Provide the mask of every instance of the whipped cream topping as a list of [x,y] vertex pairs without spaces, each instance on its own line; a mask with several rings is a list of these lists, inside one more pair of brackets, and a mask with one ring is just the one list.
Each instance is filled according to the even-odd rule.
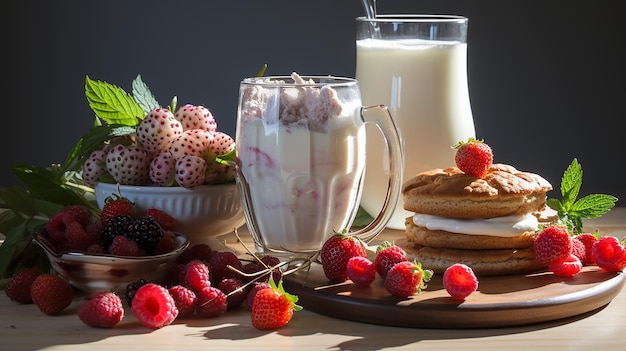
[[486,219],[470,219],[448,218],[422,214],[415,214],[412,219],[416,225],[432,230],[441,230],[456,233],[475,235],[483,235],[505,237],[513,237],[518,236],[528,231],[534,231],[538,229],[538,220],[533,214],[520,215],[516,215]]

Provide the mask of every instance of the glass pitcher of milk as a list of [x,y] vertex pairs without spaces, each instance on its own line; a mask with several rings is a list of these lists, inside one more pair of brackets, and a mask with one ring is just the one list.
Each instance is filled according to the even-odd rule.
[[[476,135],[469,97],[467,74],[467,31],[468,21],[467,17],[448,15],[380,15],[372,19],[362,17],[356,18],[356,77],[361,89],[362,100],[365,105],[379,103],[388,106],[399,131],[404,154],[403,179],[408,180],[420,172],[435,168],[443,168],[455,165],[453,144]],[[367,130],[367,163],[362,195],[361,205],[368,213],[378,213],[384,201],[389,170],[386,163],[382,161],[386,152],[384,140],[374,130]],[[396,229],[405,229],[404,220],[412,214],[403,209],[401,196],[394,212],[387,226]]]

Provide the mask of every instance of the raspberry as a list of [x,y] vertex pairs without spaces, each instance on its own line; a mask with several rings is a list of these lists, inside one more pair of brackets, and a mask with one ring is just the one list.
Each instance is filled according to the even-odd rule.
[[106,252],[102,246],[103,245],[97,244],[92,244],[84,251],[89,254],[105,254]]
[[126,301],[129,306],[132,306],[132,301],[138,289],[144,285],[148,284],[149,282],[148,280],[144,279],[139,279],[138,281],[127,284],[125,291],[125,297]]
[[64,212],[71,214],[75,219],[78,222],[84,227],[86,227],[90,222],[90,215],[89,210],[85,207],[81,205],[71,205],[61,210]]
[[37,277],[43,273],[39,268],[23,268],[13,274],[13,275],[6,284],[5,291],[6,295],[13,301],[23,304],[32,304],[33,302],[30,292],[32,284]]
[[242,281],[236,278],[226,278],[218,283],[218,289],[222,291],[227,297],[227,308],[230,310],[238,309],[243,303],[245,299],[246,295],[246,291],[243,285]]
[[56,275],[46,273],[38,276],[33,282],[31,287],[30,294],[35,305],[45,314],[54,315],[58,314],[70,305],[73,299],[73,290],[70,284],[62,278]]
[[581,259],[583,265],[591,265],[595,264],[595,261],[592,248],[594,243],[598,241],[597,233],[591,234],[593,233],[583,233],[578,235],[574,238],[579,241],[584,245],[585,249],[585,255],[583,259]]
[[563,260],[551,263],[548,267],[551,272],[558,276],[565,277],[571,277],[579,273],[583,266],[579,258],[575,254],[571,254]]
[[97,244],[100,240],[100,236],[92,236],[84,229],[83,225],[76,221],[70,223],[66,226],[65,235],[69,245],[69,250],[76,252],[83,252],[87,250],[87,248],[93,244]]
[[568,257],[571,252],[571,242],[568,231],[564,226],[556,225],[551,225],[542,230],[536,237],[534,241],[534,246],[535,258],[538,262],[547,266],[548,265],[553,262],[560,261]]
[[384,280],[388,272],[395,264],[400,262],[407,261],[407,258],[405,250],[399,246],[392,244],[388,242],[383,242],[377,247],[377,251],[376,256],[374,260],[374,264],[377,272]]
[[179,312],[178,317],[187,317],[192,315],[195,311],[197,307],[197,295],[190,289],[181,285],[176,285],[169,288],[169,292],[174,300],[177,308]]
[[478,289],[478,280],[470,266],[461,263],[457,263],[450,266],[444,271],[443,278],[443,283],[444,287],[451,297],[458,300],[463,300],[472,293]]
[[425,282],[428,282],[432,276],[432,271],[423,270],[420,262],[403,261],[396,264],[390,269],[384,281],[384,287],[393,296],[404,298],[409,297],[419,292],[426,287]]
[[215,251],[207,244],[203,243],[198,243],[196,244],[195,244],[189,248],[189,252],[191,259],[197,259],[202,261],[208,264],[211,256]]
[[109,247],[109,252],[111,255],[124,256],[142,256],[144,255],[136,242],[125,237],[126,236],[120,236],[122,235],[114,237],[113,241]]
[[233,252],[229,251],[215,251],[210,257],[209,264],[211,276],[211,282],[215,285],[219,284],[220,281],[227,278],[237,277],[237,273],[228,268],[229,265],[236,269],[241,270],[243,264],[239,259]]
[[136,241],[140,248],[147,253],[152,253],[152,251],[163,236],[163,230],[157,222],[156,220],[150,217],[141,217],[134,221],[134,223],[129,228],[129,232],[125,235],[130,239]]
[[173,251],[178,247],[175,234],[171,231],[164,231],[161,240],[157,244],[153,250],[153,254],[158,255],[168,253]]
[[160,225],[163,230],[168,231],[174,231],[176,228],[176,221],[171,215],[164,211],[156,208],[150,208],[146,210],[145,216],[153,218]]
[[251,285],[246,295],[246,306],[249,311],[252,309],[252,306],[255,295],[261,290],[269,288],[271,288],[271,285],[267,282],[256,282]]
[[124,310],[122,302],[119,296],[112,292],[108,291],[99,292],[92,296],[92,298],[79,306],[77,313],[80,320],[87,325],[94,328],[111,328],[118,324],[124,317]]
[[367,258],[359,256],[356,256],[349,259],[347,265],[347,271],[348,277],[355,285],[364,287],[370,285],[374,281],[376,274],[376,268],[374,263]]
[[68,212],[60,211],[50,217],[46,224],[45,228],[49,238],[51,242],[55,245],[66,240],[65,236],[65,232],[67,225],[71,223],[76,221],[74,217]]
[[228,309],[227,302],[227,296],[219,289],[215,287],[211,286],[206,286],[197,292],[198,298],[198,304],[196,310],[198,315],[204,317],[216,317],[224,313]]
[[612,236],[603,236],[593,245],[592,250],[597,266],[604,270],[611,272],[621,272],[626,266],[626,250],[616,237]]
[[204,288],[211,285],[209,274],[209,269],[206,264],[199,260],[193,260],[186,264],[184,270],[184,285],[192,290],[197,293]]
[[585,246],[577,237],[571,237],[571,253],[578,258],[581,263],[585,259],[586,255]]
[[175,320],[178,315],[178,310],[174,300],[167,289],[155,283],[147,283],[138,289],[132,301],[132,305],[131,310],[141,324],[149,328],[156,329],[161,328],[170,324]]
[[180,263],[176,263],[169,268],[166,273],[163,279],[162,284],[165,286],[171,287],[177,285],[184,285],[185,264]]

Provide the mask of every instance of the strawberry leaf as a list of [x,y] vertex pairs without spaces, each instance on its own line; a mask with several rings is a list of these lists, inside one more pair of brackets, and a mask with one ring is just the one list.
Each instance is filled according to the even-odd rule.
[[128,126],[136,126],[140,120],[144,118],[145,114],[140,104],[134,98],[119,87],[106,82],[91,80],[87,75],[85,86],[85,91],[88,103],[91,108],[99,118],[109,124],[120,124]]
[[138,75],[132,83],[132,95],[143,110],[145,116],[147,114],[153,109],[161,107],[160,105],[146,84],[142,80],[140,75]]
[[63,170],[68,171],[80,171],[84,162],[94,150],[100,149],[103,145],[113,138],[126,135],[130,135],[135,132],[135,128],[123,125],[115,124],[106,124],[91,128],[75,145],[67,157]]

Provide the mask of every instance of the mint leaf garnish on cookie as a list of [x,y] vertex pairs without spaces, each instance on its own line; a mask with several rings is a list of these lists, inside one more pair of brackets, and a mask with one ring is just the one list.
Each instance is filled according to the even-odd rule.
[[582,233],[583,227],[582,222],[584,218],[592,219],[602,216],[613,208],[618,199],[612,195],[602,194],[590,194],[578,199],[578,197],[582,184],[582,168],[575,157],[572,162],[565,171],[562,178],[560,187],[562,199],[547,198],[547,206],[558,212],[557,213],[559,222],[567,226],[571,233],[575,235]]

